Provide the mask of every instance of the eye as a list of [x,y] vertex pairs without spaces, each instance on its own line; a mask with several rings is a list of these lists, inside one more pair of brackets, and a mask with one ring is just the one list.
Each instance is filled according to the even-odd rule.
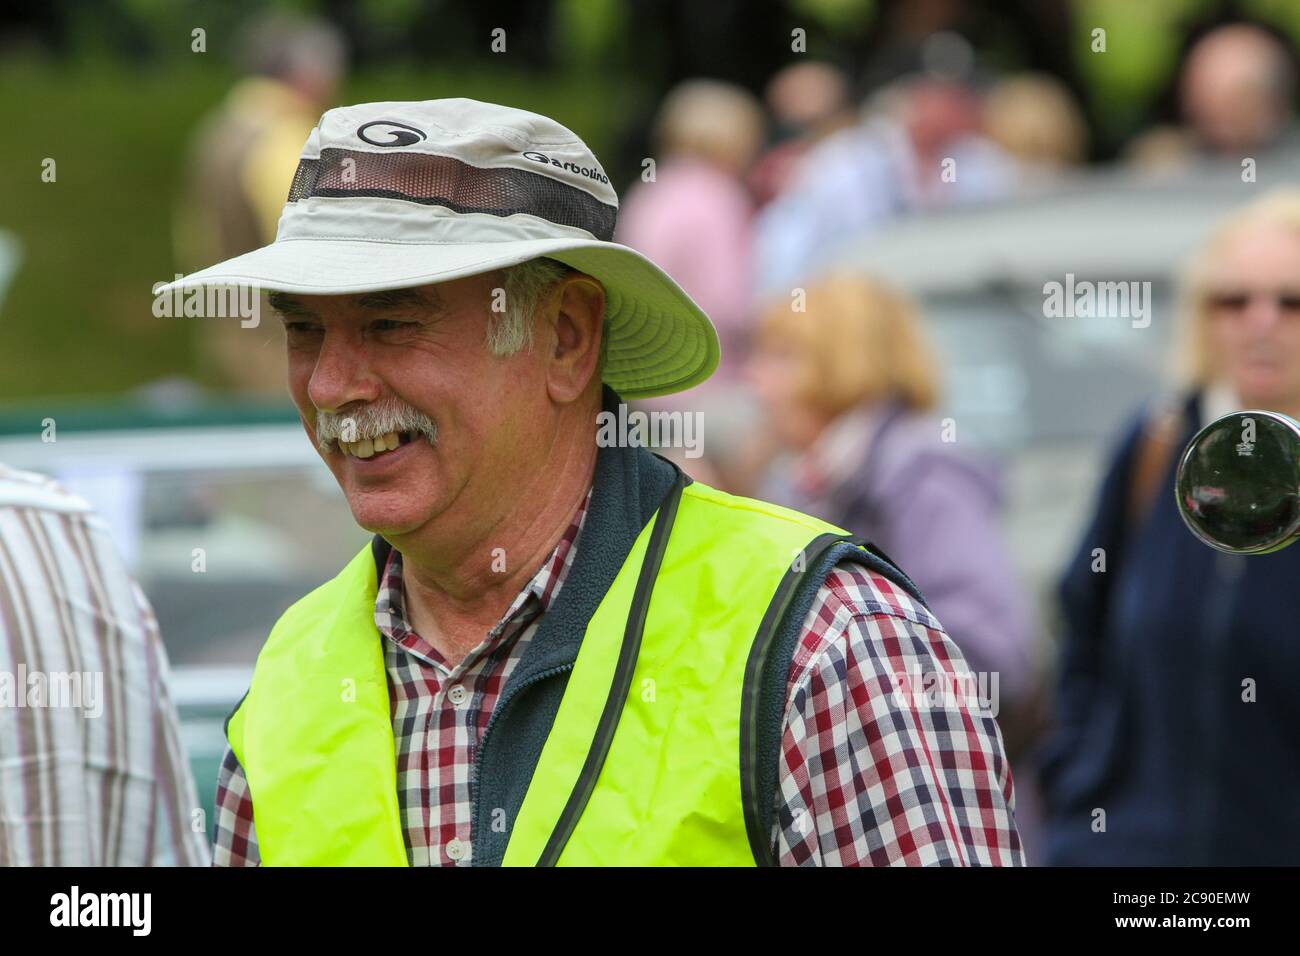
[[416,325],[412,322],[389,319],[380,319],[371,323],[371,329],[378,332],[386,332]]
[[1250,302],[1250,293],[1242,292],[1222,292],[1209,295],[1209,304],[1213,310],[1223,312],[1238,312],[1244,310]]

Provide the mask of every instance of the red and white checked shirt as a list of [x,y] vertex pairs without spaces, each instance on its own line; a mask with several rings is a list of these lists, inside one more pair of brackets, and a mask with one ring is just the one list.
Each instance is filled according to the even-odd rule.
[[[1015,824],[1011,775],[995,719],[960,695],[900,694],[895,674],[965,674],[968,669],[958,650],[929,612],[883,577],[852,564],[833,568],[808,611],[788,678],[777,812],[772,838],[781,865],[1024,865]],[[401,554],[391,552],[376,599],[376,622],[385,644],[397,762],[397,786],[409,861],[414,866],[470,865],[472,857],[470,771],[475,749],[500,693],[571,568],[591,491],[559,544],[482,643],[454,668],[408,625],[403,605]],[[254,865],[259,863],[250,794],[239,762],[228,749],[219,775],[216,800],[215,865]]]

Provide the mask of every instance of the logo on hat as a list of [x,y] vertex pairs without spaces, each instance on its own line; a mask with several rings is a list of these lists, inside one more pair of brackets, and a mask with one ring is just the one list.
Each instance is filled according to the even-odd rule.
[[567,160],[562,162],[558,159],[537,151],[527,151],[522,153],[523,157],[535,162],[560,168],[597,181],[606,184],[610,183],[608,177],[597,167],[586,167]]
[[[409,125],[393,121],[372,121],[360,127],[356,134],[361,140],[369,144],[382,147],[396,147],[409,146],[427,139],[427,134],[421,130]],[[367,131],[375,127],[380,127],[379,134],[387,134],[390,138],[386,141],[376,140],[367,135]]]

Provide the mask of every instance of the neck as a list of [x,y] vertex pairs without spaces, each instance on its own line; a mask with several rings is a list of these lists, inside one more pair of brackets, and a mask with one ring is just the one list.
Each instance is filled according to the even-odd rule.
[[411,626],[453,666],[483,641],[559,542],[592,483],[596,458],[595,415],[575,412],[559,423],[546,455],[533,467],[528,468],[522,484],[493,499],[506,504],[484,521],[481,512],[473,521],[457,523],[454,508],[410,537],[391,540],[402,555],[406,611]]

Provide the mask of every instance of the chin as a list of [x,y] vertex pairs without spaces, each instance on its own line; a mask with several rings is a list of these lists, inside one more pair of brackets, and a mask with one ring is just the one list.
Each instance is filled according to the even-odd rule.
[[1289,391],[1281,382],[1271,377],[1256,376],[1254,380],[1242,386],[1239,391],[1240,400],[1248,407],[1274,409],[1288,404],[1287,399]]
[[401,502],[374,501],[375,494],[360,493],[349,496],[349,504],[355,523],[368,532],[386,537],[399,536],[417,530],[433,516],[428,509],[412,510],[409,501]]

